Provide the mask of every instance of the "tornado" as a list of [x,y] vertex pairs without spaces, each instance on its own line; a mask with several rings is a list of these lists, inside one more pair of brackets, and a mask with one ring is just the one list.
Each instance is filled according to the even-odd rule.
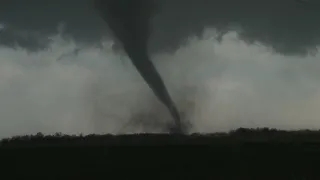
[[168,109],[174,120],[174,125],[170,129],[170,133],[183,133],[182,125],[179,113],[160,75],[148,55],[148,41],[150,33],[150,19],[155,13],[155,6],[151,0],[94,0],[94,4],[99,14],[107,24],[112,32],[114,37],[120,41],[126,54],[127,54],[131,61],[142,77],[149,86],[156,96]]

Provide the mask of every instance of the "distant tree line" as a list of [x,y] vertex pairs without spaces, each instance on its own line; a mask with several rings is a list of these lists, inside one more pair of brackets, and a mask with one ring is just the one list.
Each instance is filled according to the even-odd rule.
[[185,144],[192,144],[220,142],[264,141],[310,141],[314,142],[320,140],[320,130],[305,130],[289,131],[266,128],[258,128],[254,129],[246,128],[238,128],[240,129],[233,130],[227,133],[220,133],[204,134],[196,133],[188,135],[154,134],[117,135],[110,135],[112,134],[100,135],[91,134],[85,136],[81,134],[79,135],[65,135],[61,133],[56,133],[53,135],[45,135],[40,132],[34,135],[15,136],[10,138],[5,138],[0,141],[0,147],[11,146],[56,146],[58,145],[65,146],[100,145],[132,144],[163,144],[169,143],[178,144],[180,143]]

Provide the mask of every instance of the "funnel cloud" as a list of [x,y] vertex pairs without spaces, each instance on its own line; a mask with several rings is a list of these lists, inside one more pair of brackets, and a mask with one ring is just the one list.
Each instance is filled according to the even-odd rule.
[[166,87],[160,75],[149,58],[148,53],[148,42],[150,31],[150,19],[154,13],[153,11],[154,7],[150,0],[121,0],[123,1],[115,0],[95,0],[95,7],[99,10],[100,14],[108,24],[113,33],[120,41],[125,51],[130,58],[133,64],[161,102],[168,108],[174,120],[174,128],[170,129],[175,133],[183,133],[180,116],[176,106],[172,100]]

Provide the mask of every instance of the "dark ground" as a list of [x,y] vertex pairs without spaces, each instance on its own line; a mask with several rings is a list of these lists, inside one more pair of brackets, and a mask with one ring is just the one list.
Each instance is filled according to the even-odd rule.
[[206,178],[217,179],[320,179],[320,131],[310,131],[306,130],[296,131],[279,131],[271,129],[240,129],[227,133],[201,135],[199,134],[185,135],[153,134],[121,135],[117,136],[105,135],[71,136],[57,134],[53,136],[44,136],[40,133],[33,136],[14,137],[9,139],[2,139],[0,147],[1,161],[5,169],[0,170],[4,174],[10,173],[10,177],[17,176],[25,178],[30,177],[42,176],[42,179],[67,179],[81,177],[88,179],[122,179],[122,177],[130,178],[167,179],[202,179]]

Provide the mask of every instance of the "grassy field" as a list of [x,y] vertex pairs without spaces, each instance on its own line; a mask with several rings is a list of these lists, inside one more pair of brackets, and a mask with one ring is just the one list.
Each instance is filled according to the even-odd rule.
[[98,177],[119,179],[123,177],[136,178],[145,177],[149,179],[157,178],[182,179],[188,178],[197,179],[207,178],[216,179],[279,179],[318,179],[320,164],[320,131],[303,130],[299,131],[283,131],[265,128],[259,129],[245,129],[241,128],[227,133],[181,135],[159,134],[147,134],[125,135],[101,135],[73,136],[58,134],[51,136],[44,136],[40,133],[32,136],[24,136],[8,138],[1,141],[1,158],[7,169],[13,169],[17,172],[11,175],[27,177],[34,177],[38,176],[50,178],[63,179],[78,177],[94,178]]

